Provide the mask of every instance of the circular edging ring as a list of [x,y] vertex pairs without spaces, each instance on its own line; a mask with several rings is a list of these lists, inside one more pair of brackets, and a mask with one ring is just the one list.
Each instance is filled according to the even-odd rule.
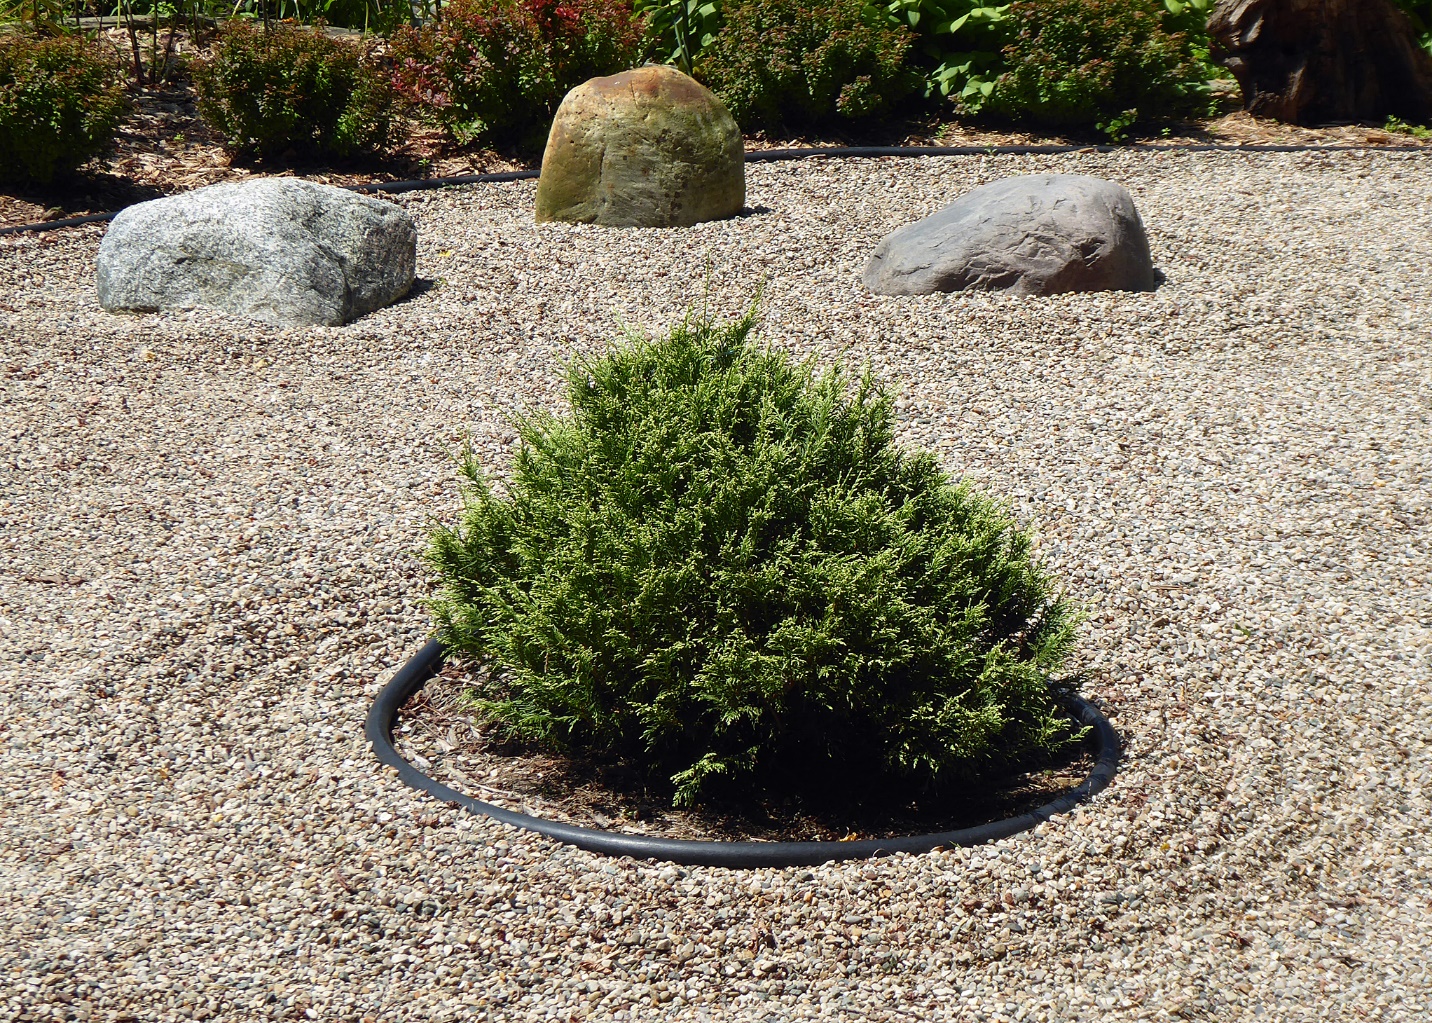
[[736,842],[681,840],[609,832],[555,822],[487,803],[451,788],[422,773],[398,753],[392,742],[392,729],[398,710],[445,664],[441,642],[432,639],[401,667],[375,699],[365,722],[365,733],[379,761],[396,769],[403,784],[468,811],[596,853],[693,865],[739,868],[812,866],[835,860],[862,859],[899,853],[923,854],[939,847],[976,845],[1016,835],[1069,810],[1106,788],[1115,776],[1122,746],[1116,731],[1092,703],[1076,695],[1067,696],[1067,705],[1079,723],[1093,728],[1096,746],[1096,763],[1083,782],[1025,814],[969,828],[930,834],[858,841]]

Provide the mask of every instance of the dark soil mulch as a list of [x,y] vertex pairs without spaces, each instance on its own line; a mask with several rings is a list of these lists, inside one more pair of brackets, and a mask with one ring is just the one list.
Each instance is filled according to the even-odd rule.
[[450,664],[403,708],[394,731],[397,749],[428,775],[480,800],[547,819],[591,828],[679,839],[783,841],[810,840],[840,841],[948,831],[1019,815],[1050,801],[1085,779],[1095,760],[1088,742],[1040,769],[988,779],[982,790],[926,806],[905,793],[893,792],[875,808],[814,807],[796,802],[728,805],[706,810],[672,809],[669,796],[647,789],[638,773],[625,765],[601,763],[586,757],[561,755],[497,739],[466,706],[462,695],[472,682],[464,668]]

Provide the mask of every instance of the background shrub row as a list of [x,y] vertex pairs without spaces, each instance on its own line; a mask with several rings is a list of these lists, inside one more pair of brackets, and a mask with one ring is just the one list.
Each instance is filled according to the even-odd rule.
[[942,102],[961,115],[988,114],[1050,126],[1100,127],[1115,136],[1136,121],[1209,113],[1207,82],[1217,73],[1208,56],[1205,22],[1210,0],[1017,0],[996,6],[981,0],[647,0],[541,0],[452,0],[427,27],[397,31],[391,50],[399,89],[459,138],[515,141],[542,136],[564,92],[593,75],[613,73],[652,58],[675,63],[718,92],[745,130],[798,131],[879,116],[938,110]]
[[[400,104],[462,141],[539,148],[561,97],[580,82],[654,60],[675,63],[714,89],[747,131],[798,132],[872,118],[946,112],[1056,128],[1097,129],[1117,140],[1135,124],[1211,113],[1209,81],[1220,72],[1210,60],[1205,26],[1210,0],[921,0],[449,0],[421,27],[395,26],[376,0],[353,0],[327,9],[386,29],[362,45],[332,38],[294,21],[258,28],[254,22],[228,22],[205,57],[189,65],[202,117],[237,151],[267,156],[346,156],[385,148]],[[124,108],[117,57],[76,37],[0,31],[0,178],[45,180],[83,162],[107,144]],[[1432,0],[1399,0],[1422,30],[1432,29]],[[134,77],[144,78],[136,48]]]

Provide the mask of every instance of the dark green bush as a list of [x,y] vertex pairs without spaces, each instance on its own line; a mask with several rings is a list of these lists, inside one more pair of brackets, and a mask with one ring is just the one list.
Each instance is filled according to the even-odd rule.
[[1161,0],[1164,10],[1163,25],[1169,32],[1181,32],[1190,36],[1196,43],[1201,37],[1206,43],[1207,33],[1207,22],[1211,14],[1214,0]]
[[1029,555],[1029,537],[990,501],[949,480],[932,457],[893,445],[891,398],[870,376],[822,375],[749,343],[750,316],[734,324],[685,323],[664,340],[634,344],[569,367],[570,415],[528,420],[505,495],[493,490],[469,455],[462,522],[434,532],[428,556],[442,583],[434,608],[440,638],[481,672],[476,705],[517,737],[632,762],[683,805],[720,794],[858,793],[889,780],[941,789],[1071,741],[1046,681],[1070,645],[1075,615]]
[[825,124],[837,118],[863,118],[886,112],[920,86],[919,79],[903,63],[914,38],[909,29],[865,17],[863,0],[743,0],[725,7],[725,23],[697,62],[695,74],[719,95],[742,127],[798,127]]
[[1432,54],[1432,0],[1393,0],[1409,16],[1415,29],[1419,35],[1420,44]]
[[192,70],[200,115],[234,150],[273,158],[291,151],[300,156],[345,156],[382,150],[389,142],[394,98],[385,74],[367,62],[358,46],[324,35],[321,31],[284,23],[268,31],[241,21],[227,25],[207,57],[195,63]]
[[986,108],[1010,117],[1057,127],[1098,127],[1115,138],[1134,122],[1209,114],[1208,70],[1194,52],[1194,41],[1187,33],[1167,31],[1164,20],[1171,14],[1162,0],[1014,0],[1008,13],[1015,35],[1004,51],[1006,70],[996,80]]
[[539,145],[544,142],[553,115],[567,91],[593,77],[613,74],[633,67],[640,58],[642,31],[627,0],[454,0],[444,5],[442,18],[418,30],[404,29],[393,40],[399,87],[461,142],[483,137],[489,141]]
[[73,170],[103,150],[110,143],[126,105],[118,64],[96,46],[75,35],[40,39],[23,33],[0,33],[0,181],[48,183],[57,175]]
[[713,42],[723,20],[722,10],[725,0],[634,0],[634,10],[643,23],[646,49],[658,61],[671,64],[690,76],[701,52]]
[[909,27],[917,35],[917,47],[913,61],[922,71],[927,97],[943,96],[959,104],[966,113],[977,113],[992,88],[993,79],[1002,68],[1000,51],[1005,43],[1008,4],[991,3],[987,0],[873,0],[866,9],[866,15]]

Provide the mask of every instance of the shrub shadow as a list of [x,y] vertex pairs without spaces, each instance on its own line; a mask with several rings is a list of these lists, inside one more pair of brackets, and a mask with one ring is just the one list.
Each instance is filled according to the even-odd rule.
[[40,222],[94,214],[114,212],[134,204],[163,197],[167,193],[158,187],[106,172],[78,172],[58,178],[49,184],[39,185],[33,183],[0,185],[0,197],[15,200],[16,204],[30,205],[44,211],[25,222]]
[[[850,840],[952,831],[1017,816],[1047,803],[1082,783],[1097,759],[1093,733],[1058,756],[990,772],[973,783],[930,796],[896,784],[864,786],[857,801],[850,785],[835,781],[823,792],[753,799],[714,798],[698,810],[673,809],[670,786],[644,774],[633,762],[602,760],[580,752],[556,753],[530,743],[510,740],[475,716],[464,697],[473,676],[458,665],[449,664],[403,707],[399,719],[411,727],[409,746],[428,760],[430,777],[451,777],[460,790],[552,821],[666,838],[731,841]],[[424,736],[445,738],[442,746]]]

